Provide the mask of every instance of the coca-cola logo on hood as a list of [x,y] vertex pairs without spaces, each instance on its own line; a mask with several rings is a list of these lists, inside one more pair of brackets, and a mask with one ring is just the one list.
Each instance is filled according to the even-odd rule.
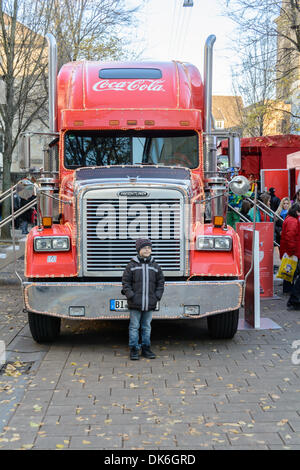
[[93,90],[97,92],[108,91],[126,91],[124,90],[133,91],[147,91],[164,92],[165,90],[163,86],[165,80],[138,79],[134,80],[122,81],[113,81],[105,79],[99,81],[92,86]]

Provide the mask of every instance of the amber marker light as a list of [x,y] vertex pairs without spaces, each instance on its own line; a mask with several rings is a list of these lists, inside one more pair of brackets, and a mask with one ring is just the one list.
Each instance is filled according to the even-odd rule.
[[76,121],[74,121],[74,126],[83,126],[84,125],[84,121],[80,120]]
[[110,120],[109,123],[110,126],[118,126],[119,124],[119,120]]
[[190,126],[190,122],[188,121],[181,121],[179,122],[181,126]]
[[153,120],[145,120],[144,123],[146,126],[151,126],[155,125],[155,121]]
[[137,121],[135,120],[127,120],[127,125],[137,125]]
[[50,217],[42,217],[42,225],[46,228],[50,228],[52,225],[52,218]]
[[215,216],[214,219],[214,226],[219,227],[221,227],[222,226],[224,222],[224,218],[221,216]]

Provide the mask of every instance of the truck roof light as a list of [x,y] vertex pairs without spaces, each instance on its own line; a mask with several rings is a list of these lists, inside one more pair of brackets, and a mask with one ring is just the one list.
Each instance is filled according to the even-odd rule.
[[190,125],[190,121],[180,121],[180,125],[183,126],[189,126]]
[[155,125],[155,121],[153,120],[145,120],[144,123],[145,125],[150,126]]
[[110,126],[118,126],[119,124],[119,120],[110,120],[109,123]]
[[137,125],[137,121],[135,120],[127,120],[127,125]]
[[121,67],[115,68],[104,68],[99,70],[99,78],[106,79],[158,79],[162,78],[162,71],[156,68],[134,67]]
[[84,125],[84,121],[82,120],[77,120],[75,121],[74,122],[74,126],[83,126]]

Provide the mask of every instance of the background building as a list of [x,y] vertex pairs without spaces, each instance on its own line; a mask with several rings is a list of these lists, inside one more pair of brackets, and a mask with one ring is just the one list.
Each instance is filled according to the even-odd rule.
[[243,101],[241,96],[224,96],[214,95],[212,98],[212,112],[215,122],[215,127],[217,130],[228,129],[239,131],[241,131],[242,116],[243,106]]
[[[25,127],[27,132],[47,132],[48,128],[47,113],[47,81],[46,77],[48,58],[48,53],[44,36],[36,33],[21,23],[17,21],[15,25],[15,33],[12,32],[12,18],[8,15],[1,13],[6,28],[0,31],[0,58],[1,62],[0,75],[0,105],[1,109],[0,132],[0,190],[2,186],[3,158],[5,133],[12,129],[12,139],[16,141],[11,160],[11,179],[13,183],[24,175],[21,166],[24,156],[24,149],[23,140],[19,135]],[[31,141],[31,169],[40,169],[43,164],[43,157],[42,150],[44,137],[36,134]],[[10,111],[6,100],[7,82],[11,83],[9,91],[11,96],[13,92],[13,99],[11,104],[13,117],[12,124],[8,124],[7,117]],[[10,53],[6,46],[9,40],[13,45],[12,59],[10,59]]]

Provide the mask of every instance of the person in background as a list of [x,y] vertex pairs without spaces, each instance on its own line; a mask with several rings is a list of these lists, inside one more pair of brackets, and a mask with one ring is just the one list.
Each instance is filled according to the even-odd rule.
[[282,218],[285,219],[291,206],[292,205],[290,199],[287,197],[283,197],[285,198],[281,199],[278,209],[274,212]]
[[248,175],[250,176],[246,175],[244,175],[248,178],[250,185],[250,190],[253,194],[255,190],[255,183],[256,185],[259,179],[256,175],[252,174]]
[[[19,228],[21,229],[21,233],[23,234],[27,234],[29,233],[28,229],[28,225],[31,221],[31,209],[30,209],[26,211],[18,218],[20,219]],[[30,200],[26,200],[22,198],[20,198],[20,208],[24,207]]]
[[280,200],[275,194],[275,187],[274,189],[273,187],[269,189],[269,193],[271,197],[270,202],[270,206],[272,211],[275,213],[278,208],[280,204]]
[[283,221],[275,217],[275,240],[280,246],[280,240],[283,223],[286,217],[291,206],[291,202],[289,198],[288,197],[284,197],[281,201],[279,206],[275,213],[283,219]]
[[[16,212],[19,208],[20,210],[21,204],[21,199],[20,197],[16,192],[13,197],[14,203],[14,212]],[[15,229],[19,229],[20,227],[20,218],[18,217],[16,217],[14,222],[15,228]]]
[[[251,203],[249,201],[245,200],[243,200],[242,203],[242,205],[240,209],[240,213],[246,218],[250,221],[251,221],[249,214],[248,214],[251,208]],[[242,218],[241,221],[243,222]]]
[[300,189],[298,189],[293,198],[291,202],[292,204],[296,203],[300,203]]
[[[270,216],[266,215],[265,211],[267,210],[264,206],[271,208],[270,205],[271,198],[270,194],[265,192],[261,194],[257,205],[256,214],[256,222],[268,222],[273,221],[273,220],[272,216]],[[254,211],[254,207],[253,205],[248,214],[250,218],[251,221],[253,221]],[[265,205],[263,206],[262,207],[262,211],[259,207],[259,201],[260,201]]]
[[[300,257],[300,224],[298,219],[300,215],[300,204],[297,203],[292,205],[288,211],[288,213],[283,223],[281,234],[280,247],[280,260],[285,253],[290,257],[296,255],[299,261]],[[294,289],[294,285],[286,281],[283,281],[283,293],[290,293],[294,290],[294,296],[291,300],[290,305],[288,302],[288,306],[292,306],[293,302],[295,302],[296,292]],[[300,289],[297,295],[300,297]],[[298,302],[300,303],[300,298],[299,298]],[[296,278],[296,272],[295,275]]]
[[[242,196],[234,194],[232,191],[229,191],[229,196],[228,203],[235,209],[239,211],[242,205]],[[228,208],[227,217],[227,225],[229,225],[235,229],[236,223],[240,222],[240,218],[238,214],[230,209],[231,208]]]

